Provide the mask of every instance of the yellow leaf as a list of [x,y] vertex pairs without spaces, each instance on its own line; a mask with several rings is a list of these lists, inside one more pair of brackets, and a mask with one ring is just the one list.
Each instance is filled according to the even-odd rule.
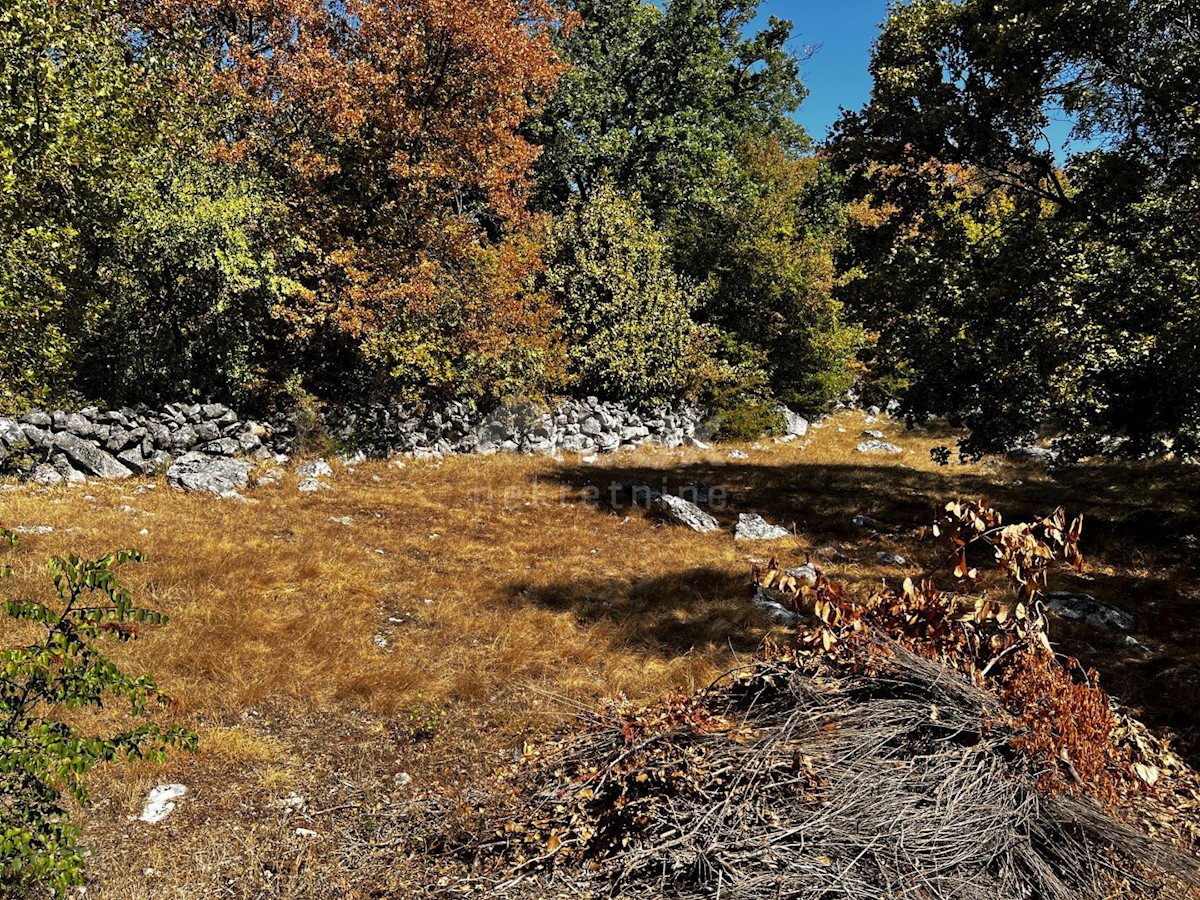
[[1133,768],[1138,777],[1147,784],[1153,786],[1157,781],[1159,777],[1159,771],[1156,766],[1134,763]]

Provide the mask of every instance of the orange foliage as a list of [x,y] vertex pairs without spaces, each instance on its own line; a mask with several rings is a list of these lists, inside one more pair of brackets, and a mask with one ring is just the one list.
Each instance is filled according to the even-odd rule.
[[[520,126],[555,85],[564,68],[551,45],[551,34],[566,23],[547,0],[429,0],[329,3],[318,0],[165,0],[133,3],[127,15],[149,42],[179,56],[181,72],[197,72],[180,83],[214,114],[212,155],[252,166],[276,186],[288,232],[280,238],[280,252],[289,256],[300,285],[278,314],[293,336],[316,344],[309,352],[320,353],[323,332],[357,347],[364,357],[399,377],[437,367],[456,369],[459,357],[475,349],[502,355],[496,334],[512,331],[518,341],[537,331],[537,352],[545,352],[549,332],[529,325],[543,317],[535,298],[511,277],[502,296],[494,289],[477,292],[483,310],[442,309],[457,304],[458,287],[477,264],[478,250],[498,243],[501,233],[530,226],[526,199],[537,148],[520,134]],[[437,324],[426,345],[411,347],[414,322]],[[512,248],[499,251],[499,268],[515,274]],[[469,329],[482,321],[490,325],[478,340]],[[414,350],[427,364],[410,360]]]

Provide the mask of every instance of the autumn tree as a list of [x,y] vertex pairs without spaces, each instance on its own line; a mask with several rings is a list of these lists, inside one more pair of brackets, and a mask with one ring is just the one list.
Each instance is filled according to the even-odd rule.
[[[534,294],[523,287],[501,299],[480,280],[464,291],[466,280],[487,277],[489,251],[528,225],[525,206],[529,170],[539,151],[517,129],[553,88],[561,68],[550,42],[561,16],[538,0],[374,2],[335,4],[304,0],[281,3],[172,1],[134,4],[128,12],[147,48],[178,59],[182,85],[197,106],[216,108],[207,151],[212,158],[250,166],[271,185],[282,215],[277,255],[286,256],[296,287],[272,311],[291,340],[274,365],[306,374],[311,385],[329,393],[353,390],[414,396],[427,389],[456,394],[502,389],[502,385],[473,383],[480,372],[517,372],[504,357],[544,353],[552,337]],[[490,302],[487,311],[464,307],[465,295]],[[207,64],[198,74],[191,62],[199,51]],[[496,333],[513,333],[507,345]]]

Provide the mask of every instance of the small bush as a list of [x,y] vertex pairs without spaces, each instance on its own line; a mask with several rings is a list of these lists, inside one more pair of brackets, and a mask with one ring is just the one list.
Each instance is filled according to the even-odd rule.
[[[166,615],[136,606],[117,578],[116,566],[143,559],[139,552],[126,549],[87,562],[73,555],[49,561],[56,596],[49,602],[11,598],[2,604],[7,615],[42,632],[33,643],[0,649],[0,849],[0,896],[20,896],[29,887],[41,883],[57,898],[82,881],[83,853],[77,843],[79,831],[69,820],[65,796],[85,803],[89,794],[83,777],[97,764],[118,759],[162,759],[169,746],[195,750],[197,736],[183,728],[146,723],[104,737],[80,710],[112,706],[113,701],[127,701],[130,717],[141,719],[172,702],[148,675],[132,676],[120,670],[98,647],[100,639],[134,640],[142,626],[166,624]],[[17,537],[0,529],[0,540],[16,548]],[[70,722],[55,717],[69,711]]]
[[718,406],[710,410],[718,424],[716,439],[730,441],[751,440],[767,435],[781,434],[785,425],[783,417],[776,404],[766,400],[750,400],[735,403],[727,407]]

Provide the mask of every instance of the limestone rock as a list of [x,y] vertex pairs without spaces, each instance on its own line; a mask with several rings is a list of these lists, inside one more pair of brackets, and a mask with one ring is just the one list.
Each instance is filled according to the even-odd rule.
[[882,440],[874,438],[861,443],[856,446],[856,451],[861,453],[897,455],[903,452],[902,448],[892,443]]
[[130,478],[132,472],[111,455],[94,444],[71,432],[65,431],[54,435],[53,446],[62,452],[77,467],[87,473],[101,478],[112,479]]
[[804,418],[791,410],[787,406],[779,405],[778,411],[784,419],[785,425],[785,434],[801,437],[807,434],[809,427],[809,422]]
[[720,526],[717,520],[693,503],[680,497],[669,494],[663,494],[654,501],[653,506],[666,519],[686,526],[697,532],[705,533],[717,530]]
[[798,614],[769,598],[759,587],[750,601],[774,622],[781,625],[794,625],[801,619]]
[[757,514],[740,513],[735,532],[735,540],[775,540],[792,536],[791,532],[782,527],[770,524]]
[[314,478],[329,477],[333,475],[332,469],[325,459],[321,458],[300,465],[296,470],[297,475],[306,478]]
[[1043,599],[1049,609],[1064,618],[1081,621],[1095,628],[1128,632],[1134,628],[1135,621],[1132,615],[1118,608],[1102,603],[1090,595],[1065,591],[1050,591],[1045,594]]
[[187,491],[206,492],[221,497],[231,497],[248,484],[250,465],[245,461],[222,458],[212,458],[193,450],[183,455],[168,468],[167,477],[169,484]]

